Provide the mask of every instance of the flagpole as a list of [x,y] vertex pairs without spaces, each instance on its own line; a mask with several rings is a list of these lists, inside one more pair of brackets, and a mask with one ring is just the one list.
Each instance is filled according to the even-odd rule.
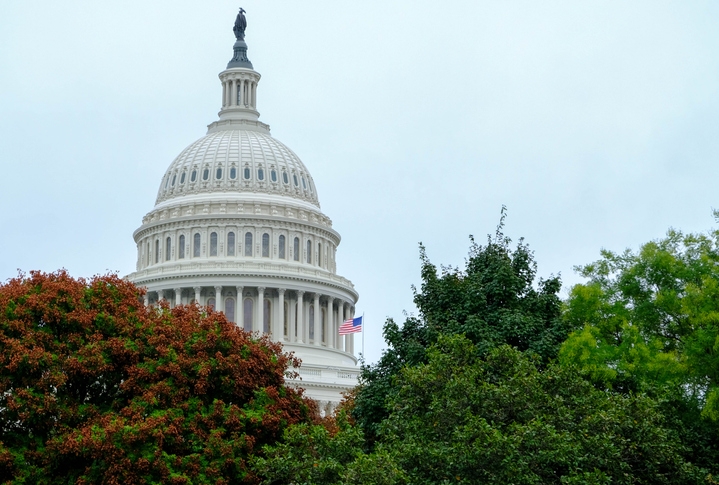
[[362,356],[364,359],[365,355],[364,337],[365,333],[364,331],[365,327],[365,323],[366,324],[364,316],[364,312],[363,311],[362,320]]

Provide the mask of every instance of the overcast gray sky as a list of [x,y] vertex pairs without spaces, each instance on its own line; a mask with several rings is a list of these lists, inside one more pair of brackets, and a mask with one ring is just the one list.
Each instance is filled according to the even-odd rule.
[[[249,57],[263,77],[258,90],[258,109],[274,135],[299,155],[314,176],[323,210],[343,237],[338,253],[339,272],[353,280],[360,294],[358,309],[367,318],[366,355],[371,362],[380,357],[382,321],[414,310],[410,285],[419,283],[418,242],[423,242],[433,263],[462,266],[472,233],[481,241],[496,228],[502,203],[508,206],[507,234],[516,240],[523,236],[535,252],[541,275],[561,273],[566,287],[580,280],[571,267],[595,260],[601,247],[618,250],[661,237],[669,227],[700,232],[716,226],[710,211],[719,204],[719,2],[535,1],[242,1],[247,12]],[[133,272],[136,256],[132,233],[153,206],[163,172],[183,148],[203,135],[219,109],[221,89],[217,76],[231,57],[234,38],[231,30],[239,3],[227,1],[152,0],[98,1],[0,0],[0,282],[22,270],[67,268],[76,277],[112,271]]]

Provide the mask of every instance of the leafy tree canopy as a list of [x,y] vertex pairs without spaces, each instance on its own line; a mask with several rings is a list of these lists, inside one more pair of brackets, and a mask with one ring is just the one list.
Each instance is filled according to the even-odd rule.
[[590,281],[574,286],[567,303],[566,320],[577,329],[561,347],[560,361],[577,365],[597,383],[614,389],[628,391],[646,391],[658,386],[672,388],[682,393],[684,399],[694,402],[703,410],[704,417],[719,421],[719,231],[703,234],[685,234],[671,229],[665,238],[645,244],[636,252],[627,250],[622,253],[602,251],[602,259],[577,269]]
[[441,336],[427,351],[427,363],[404,367],[394,380],[398,390],[387,402],[388,418],[380,424],[377,441],[371,452],[363,452],[361,431],[340,422],[340,429],[333,433],[322,427],[301,425],[289,427],[284,442],[266,447],[264,457],[254,463],[264,476],[271,477],[263,483],[308,483],[327,485],[359,483],[432,485],[437,484],[684,484],[713,483],[707,473],[683,459],[686,451],[674,431],[667,427],[657,402],[646,396],[629,396],[597,389],[574,369],[553,364],[541,365],[539,359],[505,345],[484,352],[462,335]]
[[384,402],[396,391],[392,378],[405,366],[417,365],[427,361],[426,351],[442,335],[464,335],[483,352],[504,344],[538,355],[545,363],[556,356],[559,346],[569,332],[565,321],[561,319],[561,302],[558,296],[561,286],[560,278],[536,279],[537,266],[532,253],[522,239],[513,249],[510,239],[503,234],[505,211],[503,207],[500,223],[494,236],[489,236],[485,246],[472,242],[464,270],[444,266],[440,272],[429,260],[424,249],[420,244],[422,291],[415,291],[414,300],[420,316],[407,318],[401,327],[390,319],[385,324],[384,335],[388,348],[376,365],[363,366],[360,387],[357,393],[353,414],[371,441],[378,431],[378,425],[387,415]]
[[284,377],[292,358],[281,351],[281,347],[266,338],[255,339],[218,314],[195,306],[147,308],[140,302],[141,290],[115,276],[96,277],[89,281],[72,279],[65,271],[49,274],[37,272],[15,278],[0,286],[0,483],[106,483],[111,484],[258,483],[258,478],[247,466],[247,457],[280,438],[287,425],[307,421],[313,411],[298,392],[286,386]]

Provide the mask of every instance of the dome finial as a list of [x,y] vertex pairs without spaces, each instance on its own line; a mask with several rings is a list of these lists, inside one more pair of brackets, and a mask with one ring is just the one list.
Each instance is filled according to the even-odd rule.
[[241,6],[238,14],[233,28],[233,32],[234,32],[237,40],[244,40],[245,31],[247,26],[246,16],[244,15],[246,12]]
[[253,67],[247,56],[247,45],[244,40],[245,32],[247,25],[244,8],[240,8],[233,29],[233,31],[236,37],[236,41],[233,48],[234,52],[233,57],[227,66],[227,69],[234,68],[244,68],[253,69]]

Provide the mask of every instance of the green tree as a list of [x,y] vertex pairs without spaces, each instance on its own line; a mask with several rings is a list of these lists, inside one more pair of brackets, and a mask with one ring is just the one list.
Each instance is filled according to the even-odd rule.
[[538,355],[545,363],[556,356],[560,345],[569,333],[566,321],[561,319],[561,301],[558,296],[561,286],[560,278],[536,279],[537,266],[532,253],[522,239],[513,249],[510,239],[503,234],[505,211],[503,207],[500,223],[494,236],[488,236],[486,245],[478,245],[473,238],[464,270],[443,266],[441,272],[429,260],[424,247],[420,245],[422,291],[415,291],[414,300],[419,312],[419,317],[408,317],[401,327],[389,318],[384,327],[384,337],[388,347],[377,364],[363,366],[353,414],[371,442],[375,439],[379,425],[387,416],[386,401],[396,390],[393,380],[402,367],[426,363],[426,351],[442,335],[463,334],[483,352],[507,343],[520,350]]
[[142,484],[258,483],[259,479],[248,467],[247,458],[258,453],[263,445],[275,443],[290,424],[310,421],[312,409],[299,392],[285,386],[285,374],[294,360],[267,338],[257,339],[228,322],[221,314],[196,306],[146,308],[141,301],[142,291],[114,275],[76,281],[63,271],[51,274],[33,272],[0,285],[0,483],[66,484],[73,483]]
[[638,251],[627,250],[622,253],[602,251],[600,260],[577,269],[588,281],[573,287],[566,305],[565,317],[569,325],[576,328],[560,349],[560,362],[578,366],[597,386],[622,392],[645,392],[663,399],[666,415],[677,420],[675,426],[682,434],[683,441],[691,447],[693,456],[705,465],[716,467],[719,448],[719,233],[715,231],[705,234],[685,234],[671,229],[665,238],[642,245]]

